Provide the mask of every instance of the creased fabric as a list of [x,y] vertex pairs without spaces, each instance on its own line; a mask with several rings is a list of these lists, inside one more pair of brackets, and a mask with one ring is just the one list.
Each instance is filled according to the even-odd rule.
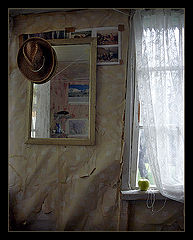
[[133,21],[134,25],[136,49],[136,79],[138,86],[141,109],[141,123],[144,129],[145,145],[147,150],[147,154],[155,182],[157,187],[163,195],[174,200],[184,202],[184,15],[183,11],[161,10],[143,11],[136,11]]
[[[9,160],[10,164],[9,171],[9,189],[11,206],[15,223],[18,228],[35,231],[38,230],[61,231],[116,231],[118,228],[119,208],[120,160],[121,153],[122,119],[124,111],[124,104],[126,61],[126,56],[128,45],[127,16],[108,9],[106,10],[81,11],[70,13],[53,13],[23,16],[15,18],[9,46],[10,72],[9,75]],[[122,34],[122,52],[123,64],[110,66],[97,66],[97,83],[96,90],[97,94],[96,113],[96,146],[70,146],[44,145],[33,145],[25,144],[26,130],[26,119],[27,81],[20,73],[15,61],[19,46],[19,42],[18,38],[20,34],[25,34],[61,30],[67,27],[74,27],[78,29],[93,27],[110,26],[117,26],[124,23],[125,29]]]

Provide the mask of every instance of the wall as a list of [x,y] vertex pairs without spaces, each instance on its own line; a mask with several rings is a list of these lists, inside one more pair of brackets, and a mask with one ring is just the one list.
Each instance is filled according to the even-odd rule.
[[[144,203],[137,202],[122,209],[120,199],[120,177],[121,167],[120,163],[122,146],[121,142],[125,99],[126,69],[128,41],[128,16],[109,9],[93,9],[68,13],[62,12],[20,16],[14,18],[10,25],[9,38],[9,150],[9,180],[10,220],[11,230],[27,230],[35,231],[39,230],[52,231],[119,231],[119,223],[124,226],[122,230],[134,231],[141,227],[147,230],[144,226],[148,216]],[[24,143],[26,122],[26,100],[27,82],[17,68],[16,59],[19,43],[18,38],[19,34],[59,30],[69,27],[82,28],[110,26],[117,26],[123,23],[125,28],[122,34],[122,53],[123,65],[97,66],[97,95],[96,118],[96,146],[80,146],[34,145],[28,145]],[[172,222],[167,219],[175,219],[176,214],[172,213],[178,204],[172,201],[171,207],[165,208],[165,218],[162,218],[162,222],[158,222],[159,216],[149,220],[149,229],[153,229],[152,222],[163,226],[163,222]]]

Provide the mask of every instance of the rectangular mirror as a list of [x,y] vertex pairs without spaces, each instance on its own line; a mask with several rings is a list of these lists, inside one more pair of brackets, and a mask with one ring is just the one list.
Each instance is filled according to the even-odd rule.
[[75,145],[95,145],[95,115],[96,93],[96,38],[87,38],[85,39],[61,39],[49,40],[56,54],[57,62],[56,70],[52,78],[48,82],[41,84],[37,84],[29,82],[28,101],[27,132],[27,139],[26,143],[33,144],[52,144]]

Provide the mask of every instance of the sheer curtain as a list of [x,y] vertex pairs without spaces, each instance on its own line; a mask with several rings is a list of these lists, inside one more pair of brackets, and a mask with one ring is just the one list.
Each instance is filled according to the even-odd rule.
[[142,121],[145,137],[145,142],[148,158],[155,183],[161,194],[169,198],[177,201],[184,202],[184,15],[183,10],[160,10],[137,10],[133,18],[133,22],[136,48],[136,79],[139,93]]

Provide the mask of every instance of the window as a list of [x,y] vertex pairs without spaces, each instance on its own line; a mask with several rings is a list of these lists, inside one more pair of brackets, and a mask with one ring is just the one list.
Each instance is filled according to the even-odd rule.
[[148,159],[145,146],[145,139],[143,125],[139,125],[139,131],[138,146],[138,150],[137,155],[138,153],[137,162],[137,174],[136,172],[137,178],[136,183],[136,187],[138,187],[138,183],[137,185],[139,179],[142,178],[148,179],[150,183],[150,187],[156,187],[155,183],[151,170]]
[[[130,47],[128,57],[128,72],[127,91],[125,119],[127,127],[125,127],[125,135],[130,135],[125,137],[125,143],[126,147],[124,160],[124,164],[123,168],[127,165],[127,172],[128,190],[132,190],[137,189],[139,177],[148,178],[153,189],[157,188],[162,195],[177,201],[183,202],[184,196],[184,15],[183,10],[176,11],[168,10],[169,11],[162,10],[142,11],[140,10],[135,13],[130,29]],[[128,113],[132,117],[127,117]],[[124,182],[126,178],[123,177]]]
[[141,107],[142,107],[140,103],[137,85],[135,85],[135,89],[136,95],[135,93],[134,112],[133,126],[132,141],[132,150],[131,155],[132,161],[130,161],[130,170],[131,174],[129,176],[129,188],[133,190],[138,189],[139,189],[138,185],[138,181],[140,178],[144,178],[149,180],[151,189],[156,189],[156,187],[152,172],[149,164],[147,151],[145,143],[145,137],[143,123],[143,116],[141,110],[140,112]]
[[[143,116],[140,110],[141,105],[139,101],[138,109],[139,121],[139,133],[138,144],[137,175],[137,180],[141,177],[143,178],[147,178],[150,182],[151,187],[155,187],[155,182],[149,165],[148,158],[146,151],[145,143],[145,139],[143,127]],[[172,103],[170,103],[172,96],[172,84],[170,80],[170,72],[173,72],[173,74],[178,74],[179,67],[169,65],[163,66],[161,61],[158,67],[155,61],[149,61],[150,66],[149,70],[153,80],[158,79],[164,76],[166,81],[167,96],[167,100],[170,106],[168,107],[172,107]],[[176,159],[176,155],[177,151],[176,146],[174,142],[176,131],[180,131],[178,127],[175,123],[175,119],[171,119],[175,115],[168,116],[167,125],[170,129],[170,137],[168,141],[168,148],[171,153],[172,157],[171,159]],[[178,50],[180,50],[179,44],[179,40],[180,36],[184,39],[184,28],[182,28],[182,34],[180,34],[180,30],[176,27],[173,32],[169,29],[169,35],[174,33],[176,42],[176,46],[178,46]],[[144,32],[144,35],[147,40],[147,42],[151,42],[151,34],[155,34],[155,30],[147,28]],[[154,99],[157,92],[156,87],[158,86],[152,86],[152,96]],[[183,64],[181,67],[182,75],[184,75],[184,58],[183,60]],[[152,46],[154,53],[156,50],[156,40]],[[168,62],[168,54],[165,55],[166,61],[164,62]],[[166,31],[163,32],[163,37],[167,38],[166,35]],[[173,175],[176,173],[172,172],[172,166],[170,171]],[[151,52],[148,53],[152,56]],[[151,83],[153,85],[155,81]],[[182,45],[184,48],[183,42]],[[164,50],[167,52],[167,49]],[[180,55],[180,51],[178,54]],[[172,161],[170,164],[172,165]],[[137,181],[136,185],[137,187]],[[166,49],[166,44],[165,47]]]

